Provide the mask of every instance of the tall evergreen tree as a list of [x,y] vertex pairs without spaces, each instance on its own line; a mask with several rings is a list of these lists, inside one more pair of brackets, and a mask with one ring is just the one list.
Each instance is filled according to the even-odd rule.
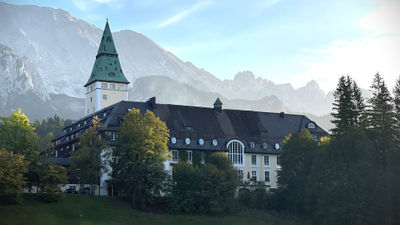
[[373,92],[373,97],[369,100],[368,111],[368,131],[370,139],[373,141],[375,149],[376,169],[379,174],[379,181],[377,182],[376,203],[379,207],[378,207],[380,218],[382,224],[396,224],[393,220],[395,217],[396,201],[393,201],[398,190],[396,190],[396,182],[399,178],[399,170],[398,165],[399,155],[396,146],[396,138],[395,117],[394,108],[392,104],[392,98],[388,89],[382,77],[378,74],[376,74],[371,87]]
[[394,98],[393,98],[395,117],[395,121],[396,121],[395,125],[396,133],[396,139],[398,143],[397,145],[399,146],[400,144],[400,75],[397,81],[396,80],[395,86],[393,92]]
[[334,97],[333,110],[332,114],[333,118],[332,123],[336,126],[332,130],[333,135],[340,135],[345,133],[349,130],[355,127],[360,127],[364,126],[365,119],[364,114],[365,106],[361,91],[356,82],[352,80],[349,76],[343,76],[339,78],[338,85],[334,93]]
[[394,109],[392,103],[392,98],[388,89],[382,77],[377,73],[374,78],[371,88],[373,93],[373,98],[369,99],[368,112],[368,125],[370,137],[374,142],[377,153],[376,157],[377,159],[378,166],[383,169],[386,169],[388,161],[388,153],[394,150],[395,130],[394,123],[395,125]]
[[360,88],[359,88],[357,84],[353,79],[352,84],[352,88],[353,100],[355,108],[354,115],[356,119],[356,123],[357,127],[365,128],[366,124],[366,116],[365,109],[366,111],[366,106],[363,96],[362,98],[362,93]]

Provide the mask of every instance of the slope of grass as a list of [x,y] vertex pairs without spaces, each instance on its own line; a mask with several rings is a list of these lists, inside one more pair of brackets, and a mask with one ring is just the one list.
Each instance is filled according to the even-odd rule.
[[26,196],[22,205],[0,205],[0,224],[15,225],[29,224],[34,225],[52,225],[56,224],[65,225],[69,224],[80,225],[104,225],[119,224],[123,225],[132,224],[138,225],[147,224],[167,225],[194,224],[215,225],[220,224],[224,225],[247,224],[256,225],[260,224],[273,225],[286,224],[284,225],[296,224],[292,218],[286,218],[283,216],[272,215],[261,211],[248,211],[233,215],[225,216],[182,215],[156,214],[133,210],[128,203],[119,199],[93,196],[77,195],[67,195],[63,202],[57,203],[43,203],[34,199],[34,196]]

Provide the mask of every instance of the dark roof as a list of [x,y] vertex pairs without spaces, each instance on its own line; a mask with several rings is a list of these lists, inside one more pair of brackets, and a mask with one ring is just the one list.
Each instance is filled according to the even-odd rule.
[[[149,110],[154,112],[156,116],[166,123],[170,131],[170,137],[175,137],[178,141],[174,144],[169,141],[168,145],[170,149],[184,149],[188,150],[193,149],[226,150],[226,145],[229,140],[236,139],[242,141],[245,145],[245,151],[263,153],[268,152],[273,153],[278,151],[274,148],[274,144],[282,142],[285,137],[291,133],[296,133],[307,127],[308,123],[313,122],[304,115],[300,115],[239,110],[226,109],[219,111],[213,108],[165,104],[157,104],[153,101],[145,102],[138,102],[122,101],[85,117],[65,128],[66,132],[54,140],[62,139],[62,138],[78,131],[86,129],[91,124],[91,119],[94,115],[98,115],[106,127],[106,130],[118,130],[119,126],[122,121],[125,114],[133,107],[140,110],[143,113]],[[311,133],[318,136],[326,136],[329,134],[317,125],[314,129],[310,129]],[[202,147],[198,141],[201,137],[205,142]],[[211,144],[215,138],[218,142],[217,147]],[[256,143],[254,148],[250,148],[250,142]],[[190,145],[185,143],[186,138],[190,138]],[[89,121],[84,125],[77,125],[83,123],[83,121]],[[267,148],[263,147],[263,143],[267,143]]]
[[122,71],[122,70],[118,56],[108,22],[107,20],[101,41],[93,68],[89,79],[84,86],[85,87],[97,81],[103,81],[120,83],[124,83],[128,84],[130,82],[126,78]]

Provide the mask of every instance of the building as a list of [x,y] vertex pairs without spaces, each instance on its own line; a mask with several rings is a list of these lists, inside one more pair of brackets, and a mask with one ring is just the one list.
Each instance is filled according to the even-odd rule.
[[[251,189],[256,185],[262,185],[268,188],[277,188],[276,176],[279,169],[279,157],[282,142],[287,135],[299,132],[304,129],[308,129],[317,141],[328,134],[314,122],[305,116],[301,115],[240,110],[224,109],[221,100],[217,99],[212,107],[198,107],[155,103],[156,99],[152,98],[145,102],[134,102],[126,101],[127,95],[126,87],[128,83],[120,68],[108,23],[107,21],[100,47],[92,73],[85,87],[90,87],[87,92],[85,112],[89,112],[85,117],[64,128],[63,133],[51,141],[55,151],[54,156],[68,158],[71,152],[77,150],[75,147],[80,135],[91,125],[93,117],[97,116],[106,127],[101,136],[113,146],[117,137],[119,127],[125,114],[134,107],[143,112],[150,110],[166,124],[170,131],[170,140],[167,145],[172,156],[165,164],[165,170],[171,170],[171,165],[181,160],[193,163],[207,163],[207,155],[212,152],[225,152],[232,162],[242,180],[242,187]],[[119,73],[114,76],[107,76],[101,68],[110,65],[119,65]],[[101,177],[100,190],[102,195],[112,194],[111,187],[107,187],[107,175]],[[106,43],[106,51],[110,45],[113,52],[102,52],[103,41],[109,38],[110,42]],[[111,85],[125,85],[123,89],[111,89]],[[116,63],[111,62],[101,59],[103,57],[111,57]]]

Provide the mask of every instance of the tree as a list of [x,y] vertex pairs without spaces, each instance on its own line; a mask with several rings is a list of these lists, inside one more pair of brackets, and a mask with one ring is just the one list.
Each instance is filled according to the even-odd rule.
[[23,114],[19,108],[8,117],[0,116],[0,148],[4,148],[14,153],[24,155],[26,160],[31,161],[29,162],[37,161],[39,153],[38,144],[38,139],[37,135],[33,132],[35,128],[30,124],[29,120],[24,113]]
[[386,169],[388,164],[388,157],[391,152],[393,152],[395,146],[394,142],[395,138],[395,120],[392,102],[392,98],[388,89],[382,77],[377,73],[374,78],[371,88],[372,88],[373,96],[369,101],[368,110],[368,123],[369,133],[371,140],[374,140],[375,149],[377,150],[376,155],[377,161],[379,168]]
[[37,185],[39,184],[39,176],[41,164],[41,156],[39,155],[40,151],[38,145],[38,138],[34,131],[35,127],[30,124],[29,120],[24,113],[23,114],[19,108],[10,115],[6,117],[0,115],[0,148],[4,148],[16,154],[24,155],[24,159],[29,162],[29,170],[26,175],[28,179],[28,186]]
[[332,114],[333,118],[332,123],[336,126],[332,130],[332,135],[339,135],[345,133],[350,129],[356,127],[360,127],[365,126],[365,114],[364,116],[365,105],[363,97],[360,89],[354,80],[353,80],[348,76],[342,76],[339,80],[338,85],[334,93],[334,97],[333,110]]
[[0,201],[11,203],[15,203],[20,201],[20,197],[23,192],[23,186],[26,182],[24,177],[24,173],[28,172],[28,162],[24,161],[24,156],[20,154],[15,154],[4,149],[3,148],[0,152]]
[[203,165],[196,165],[186,162],[180,162],[174,166],[171,185],[171,194],[168,201],[170,209],[177,212],[204,213],[222,213],[228,211],[230,207],[231,199],[233,199],[234,192],[239,183],[239,179],[236,172],[226,154],[220,153],[212,153],[208,158],[207,162]]
[[312,194],[309,190],[308,183],[309,185],[309,176],[314,163],[318,147],[318,143],[314,141],[312,134],[306,129],[297,134],[290,135],[286,138],[285,138],[280,157],[280,162],[282,169],[278,173],[278,181],[280,192],[283,197],[284,204],[286,209],[301,214],[306,214],[313,210],[313,203]]
[[99,184],[99,179],[101,175],[101,170],[104,169],[103,162],[101,156],[103,151],[105,151],[108,145],[101,137],[99,131],[101,131],[102,127],[100,124],[99,120],[96,116],[93,120],[93,125],[87,129],[80,137],[80,142],[78,150],[72,153],[71,162],[71,166],[70,170],[74,176],[79,177],[80,184],[90,184],[90,193],[93,194],[93,190],[94,184]]
[[393,99],[395,115],[395,119],[396,123],[395,122],[396,135],[397,133],[396,137],[398,144],[397,144],[399,147],[400,143],[400,75],[395,84],[395,86],[393,92],[394,97]]
[[375,199],[376,201],[376,190],[374,185],[378,180],[379,174],[375,169],[373,162],[374,159],[371,153],[374,152],[374,146],[362,130],[358,129],[354,129],[347,131],[345,135],[336,136],[319,152],[315,159],[311,170],[308,189],[313,193],[315,201],[315,209],[312,214],[315,224],[347,224],[351,225],[360,224],[371,224],[371,220],[376,216]]
[[137,109],[134,108],[126,114],[119,130],[116,146],[112,153],[114,159],[111,163],[112,173],[112,182],[120,187],[125,193],[130,195],[132,199],[132,206],[135,207],[138,205],[143,206],[151,201],[153,196],[159,195],[166,175],[163,163],[168,158],[168,152],[167,143],[169,136],[169,131],[164,121],[163,122],[150,111],[143,114]]
[[40,199],[46,202],[56,202],[62,200],[63,196],[64,196],[62,192],[61,193],[60,185],[63,184],[67,183],[67,170],[66,168],[62,166],[52,165],[48,165],[45,171],[40,188],[40,192],[39,195]]
[[55,134],[61,133],[63,128],[68,125],[72,123],[73,121],[69,119],[63,119],[56,114],[52,117],[50,117],[45,120],[39,121],[35,121],[35,125],[36,129],[34,130],[36,134],[40,137],[39,141],[39,145],[41,152],[47,152],[50,150],[51,146],[51,140]]

